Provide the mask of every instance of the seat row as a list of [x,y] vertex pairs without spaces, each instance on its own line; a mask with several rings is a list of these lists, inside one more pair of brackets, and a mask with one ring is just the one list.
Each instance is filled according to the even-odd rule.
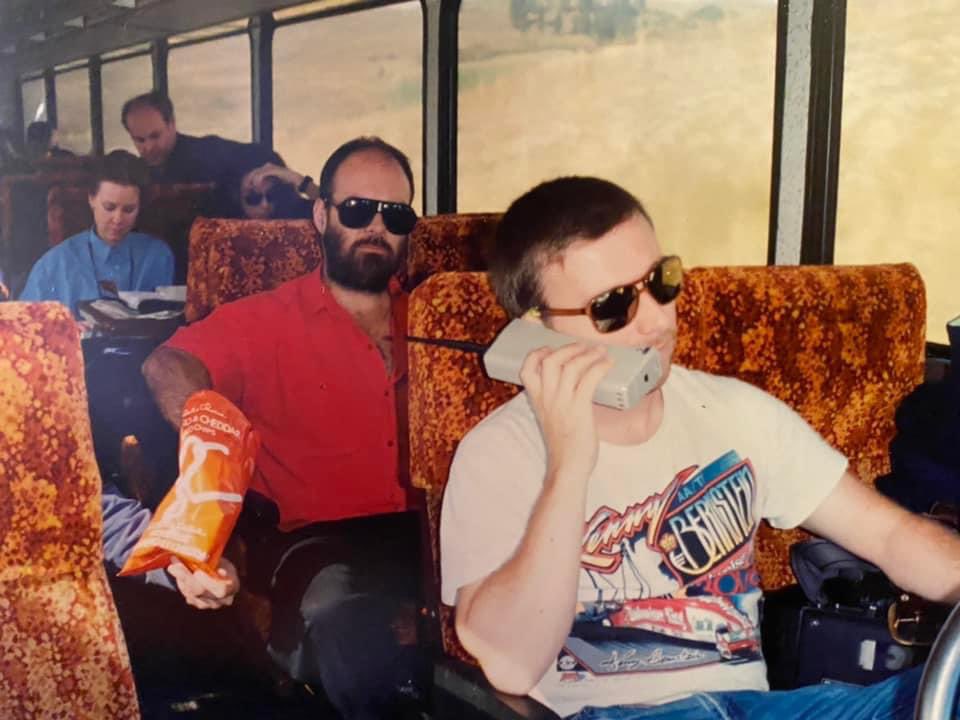
[[[5,550],[0,561],[0,613],[8,630],[0,640],[0,653],[21,660],[0,671],[0,717],[136,717],[138,713],[130,668],[102,565],[97,473],[92,451],[78,336],[70,315],[58,305],[5,303],[0,305],[0,535]],[[820,433],[852,460],[852,467],[866,483],[888,470],[888,445],[894,434],[894,409],[923,378],[925,301],[922,279],[911,265],[849,267],[720,267],[692,269],[678,303],[679,333],[676,360],[681,365],[744,379],[789,403]],[[452,611],[438,602],[438,526],[440,505],[454,449],[464,434],[517,389],[486,378],[477,355],[411,342],[409,410],[412,484],[424,491],[433,562],[426,581],[427,615],[436,620],[445,658],[471,663],[453,633]],[[411,291],[409,334],[488,343],[506,320],[483,274],[483,245],[496,227],[496,215],[458,215],[424,218],[412,236],[404,283]],[[315,268],[322,260],[315,231],[307,221],[199,220],[190,232],[187,311],[190,322],[203,317],[220,304],[270,288]],[[762,584],[767,591],[792,582],[787,548],[801,535],[763,527],[755,541]],[[472,691],[448,665],[438,664],[438,692],[457,695]],[[60,649],[41,650],[40,638],[58,638]]]

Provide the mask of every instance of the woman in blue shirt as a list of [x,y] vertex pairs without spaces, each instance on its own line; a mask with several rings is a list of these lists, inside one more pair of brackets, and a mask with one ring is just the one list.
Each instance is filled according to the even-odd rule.
[[172,252],[162,240],[139,232],[131,232],[136,222],[149,172],[142,160],[123,150],[116,150],[103,157],[95,169],[88,198],[94,219],[94,227],[69,238],[45,253],[34,265],[19,299],[23,301],[56,300],[64,304],[78,317],[77,302],[114,295],[114,291],[153,291],[158,286],[172,284],[174,265]]

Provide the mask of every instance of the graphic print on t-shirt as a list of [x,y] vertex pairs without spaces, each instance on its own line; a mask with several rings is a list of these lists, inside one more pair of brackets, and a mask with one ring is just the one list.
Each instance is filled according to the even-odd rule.
[[582,546],[579,613],[556,665],[564,680],[578,680],[585,676],[679,669],[715,663],[740,663],[760,660],[757,604],[760,596],[759,578],[753,564],[753,541],[757,525],[755,514],[757,484],[751,464],[732,450],[701,468],[691,466],[678,473],[664,491],[623,508],[599,507],[586,523]]

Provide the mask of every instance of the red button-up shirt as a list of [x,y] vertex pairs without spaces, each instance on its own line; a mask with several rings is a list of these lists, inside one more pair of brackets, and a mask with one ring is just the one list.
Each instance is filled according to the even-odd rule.
[[389,376],[377,346],[337,301],[316,271],[275,289],[223,305],[205,319],[181,329],[167,342],[167,346],[188,352],[205,364],[215,389],[237,405],[260,434],[262,443],[252,488],[276,502],[279,508],[281,529],[291,529],[307,523],[404,510],[408,507],[406,487],[406,424],[398,425],[398,416],[406,418],[406,297],[395,282],[391,286],[393,318],[393,370]]

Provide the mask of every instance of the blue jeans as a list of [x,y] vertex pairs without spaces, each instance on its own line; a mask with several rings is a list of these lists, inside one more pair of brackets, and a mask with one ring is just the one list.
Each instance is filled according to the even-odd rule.
[[586,707],[568,720],[748,720],[791,720],[799,718],[813,720],[912,720],[922,667],[916,667],[876,684],[864,687],[838,684],[822,684],[786,691],[738,691],[703,693],[659,706],[625,705],[606,707]]

